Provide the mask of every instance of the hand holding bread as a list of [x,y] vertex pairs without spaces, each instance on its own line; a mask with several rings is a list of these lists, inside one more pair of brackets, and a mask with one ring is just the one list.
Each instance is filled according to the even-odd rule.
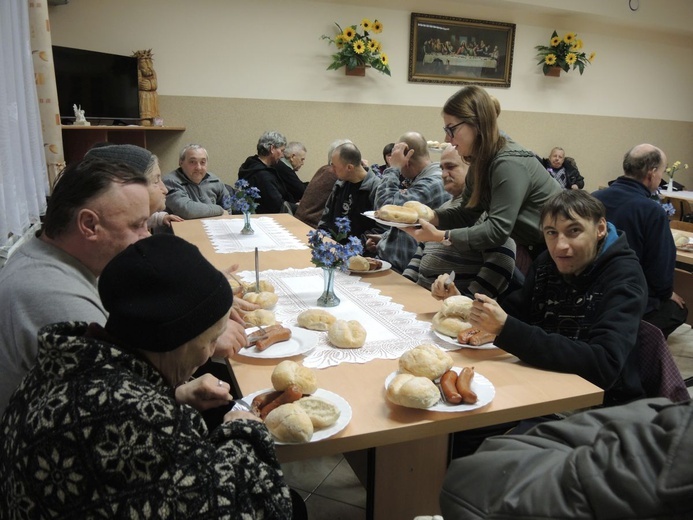
[[414,208],[388,204],[386,204],[374,212],[374,216],[377,218],[385,221],[409,224],[416,224],[419,218],[418,212]]

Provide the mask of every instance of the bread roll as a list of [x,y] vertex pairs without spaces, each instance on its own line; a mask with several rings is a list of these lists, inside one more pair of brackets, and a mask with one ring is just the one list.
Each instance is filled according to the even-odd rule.
[[434,383],[429,378],[415,376],[411,374],[400,374],[394,377],[387,389],[387,396],[389,400],[395,404],[407,407],[425,409],[432,407],[440,401],[440,392]]
[[420,219],[430,221],[435,215],[434,211],[429,207],[421,202],[412,200],[404,203],[403,207],[408,208],[414,209],[417,213]]
[[299,443],[308,442],[311,438],[313,434],[314,428],[310,418],[303,408],[294,403],[288,403],[280,406],[270,412],[265,419],[265,424],[276,440],[287,443]]
[[457,338],[458,334],[463,331],[472,327],[471,324],[457,317],[447,317],[442,314],[442,311],[437,312],[432,319],[432,326],[435,331],[450,337]]
[[358,321],[354,320],[347,321],[343,320],[337,320],[328,328],[328,341],[338,348],[351,349],[361,348],[365,343],[367,332]]
[[400,206],[388,204],[389,205],[384,205],[379,209],[374,212],[374,216],[380,219],[393,222],[415,224],[419,217],[417,212],[411,208],[407,208]]
[[250,292],[246,293],[241,297],[245,301],[259,305],[263,309],[269,309],[275,306],[278,300],[278,295],[272,292],[262,291],[264,292]]
[[314,429],[322,429],[330,427],[336,423],[341,413],[338,407],[332,403],[319,397],[311,396],[300,398],[296,403],[308,414],[313,425]]
[[674,233],[673,235],[676,247],[677,246],[678,247],[687,245],[689,242],[689,237],[685,235],[678,233]]
[[456,317],[461,319],[467,321],[472,305],[473,300],[466,296],[460,295],[447,297],[442,303],[441,312],[445,317]]
[[303,394],[312,394],[318,389],[317,379],[312,370],[290,360],[284,360],[276,366],[271,375],[271,381],[275,390],[281,391],[285,390],[291,385],[297,385],[301,390]]
[[336,317],[327,311],[322,309],[308,309],[297,316],[297,323],[299,327],[317,331],[327,331],[330,325],[336,321]]
[[244,321],[248,327],[253,326],[268,326],[276,324],[276,319],[274,314],[271,310],[259,309],[257,310],[251,311],[244,314],[243,317]]
[[408,373],[417,376],[421,376],[433,380],[438,378],[453,366],[453,360],[449,354],[432,344],[422,344],[404,353],[399,360],[399,367],[401,372]]
[[370,265],[369,260],[362,256],[357,255],[349,258],[348,264],[348,268],[353,271],[370,271]]
[[[266,280],[260,280],[259,284],[260,288],[260,292],[270,292],[275,293],[275,288],[271,283]],[[253,292],[257,292],[256,287],[256,282],[244,282],[243,284],[244,288],[244,292],[249,293]]]

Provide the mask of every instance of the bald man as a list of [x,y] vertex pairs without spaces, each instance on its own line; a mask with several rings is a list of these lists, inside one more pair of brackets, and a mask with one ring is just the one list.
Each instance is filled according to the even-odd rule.
[[676,255],[676,251],[667,216],[659,203],[651,198],[657,190],[667,163],[667,158],[662,150],[650,144],[641,144],[634,147],[625,154],[623,161],[623,175],[617,179],[606,189],[596,191],[592,194],[605,205],[607,220],[625,233],[630,247],[636,252],[644,272],[648,287],[648,302],[643,319],[660,328],[666,337],[686,320],[688,310],[682,298],[673,291],[673,284]]

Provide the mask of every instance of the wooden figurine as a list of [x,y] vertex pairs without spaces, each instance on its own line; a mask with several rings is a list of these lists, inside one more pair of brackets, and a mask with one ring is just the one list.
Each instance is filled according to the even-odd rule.
[[151,49],[134,51],[133,56],[138,58],[138,72],[139,106],[141,122],[142,126],[151,126],[154,118],[158,118],[159,115],[156,72],[154,71],[152,54]]

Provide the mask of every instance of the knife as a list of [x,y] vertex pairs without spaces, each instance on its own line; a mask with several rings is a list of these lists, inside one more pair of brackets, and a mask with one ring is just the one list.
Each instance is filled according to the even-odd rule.
[[257,247],[255,247],[255,274],[256,288],[256,292],[260,293],[260,285],[259,264],[259,252]]
[[454,270],[452,270],[448,276],[447,280],[444,283],[444,287],[448,287],[454,283],[455,277],[456,276]]

